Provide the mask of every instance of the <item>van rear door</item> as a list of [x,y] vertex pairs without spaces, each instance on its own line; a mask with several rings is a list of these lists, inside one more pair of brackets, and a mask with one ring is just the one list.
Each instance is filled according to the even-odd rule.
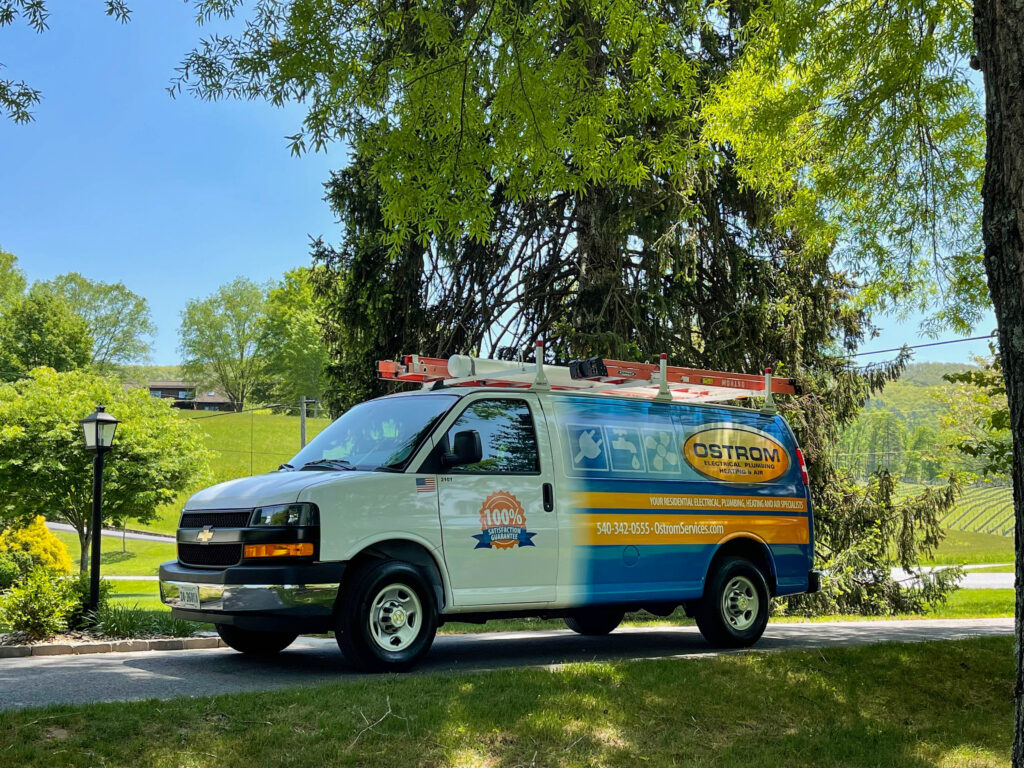
[[458,432],[473,430],[480,435],[482,459],[472,465],[440,467],[438,471],[438,495],[444,557],[456,607],[549,602],[555,599],[558,562],[558,522],[554,504],[552,458],[546,425],[536,395],[479,393],[463,399],[462,409],[439,442],[439,451],[450,451]]

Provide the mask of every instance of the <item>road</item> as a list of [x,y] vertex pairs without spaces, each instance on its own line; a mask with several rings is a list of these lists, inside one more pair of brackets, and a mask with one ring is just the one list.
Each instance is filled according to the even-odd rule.
[[[122,538],[122,535],[129,540],[133,540],[152,541],[166,543],[172,543],[176,540],[174,536],[164,534],[127,531],[122,534],[121,530],[104,528],[102,534],[104,536]],[[74,533],[75,529],[71,525],[62,523],[48,521],[45,525],[52,530],[55,530]]]
[[[998,573],[1000,572],[979,573],[973,571],[1000,566],[1013,566],[1013,563],[965,565],[963,577],[958,584],[961,589],[1014,589],[1015,574],[1011,572]],[[904,584],[908,585],[916,580],[913,574],[909,574],[901,568],[892,568],[891,573],[893,579]],[[933,568],[924,568],[923,571],[940,570],[946,566],[940,566]]]
[[[84,702],[208,695],[340,681],[355,677],[331,639],[301,638],[289,650],[272,659],[253,659],[227,649],[39,657],[0,660],[0,709]],[[697,658],[715,655],[693,627],[624,628],[604,638],[585,638],[566,630],[440,636],[416,674],[444,674],[467,671],[487,671],[513,667],[547,667],[567,662],[596,660]],[[872,621],[771,624],[756,649],[764,651],[858,645],[890,641],[911,642],[1013,634],[1013,618],[997,619]]]

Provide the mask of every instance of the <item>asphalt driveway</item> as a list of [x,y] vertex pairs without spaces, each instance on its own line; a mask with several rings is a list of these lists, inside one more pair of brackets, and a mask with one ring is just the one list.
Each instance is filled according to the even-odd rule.
[[[8,709],[66,703],[199,696],[340,681],[354,677],[332,639],[300,638],[290,649],[271,659],[250,658],[229,649],[119,653],[76,656],[30,657],[0,660],[0,708]],[[464,671],[485,671],[513,667],[547,667],[569,662],[626,659],[696,658],[715,655],[693,627],[622,628],[604,638],[587,638],[565,630],[439,636],[432,651],[414,674],[447,674]],[[755,650],[764,651],[858,645],[886,642],[912,642],[1013,634],[1013,618],[987,619],[870,621],[771,624]]]

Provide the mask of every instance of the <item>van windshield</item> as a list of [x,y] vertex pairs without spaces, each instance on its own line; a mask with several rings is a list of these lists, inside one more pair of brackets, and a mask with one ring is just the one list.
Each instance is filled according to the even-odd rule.
[[425,394],[369,401],[352,407],[306,445],[287,465],[290,469],[359,470],[399,470],[403,468],[443,414],[459,399],[455,395]]

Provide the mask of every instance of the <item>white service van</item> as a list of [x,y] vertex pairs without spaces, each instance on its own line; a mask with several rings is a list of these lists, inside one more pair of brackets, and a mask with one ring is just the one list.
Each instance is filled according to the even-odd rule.
[[710,643],[721,646],[749,646],[765,631],[769,597],[816,590],[820,579],[813,569],[813,521],[803,457],[787,424],[770,406],[756,411],[707,401],[795,390],[786,380],[595,360],[560,368],[455,357],[447,362],[409,356],[401,363],[381,363],[385,378],[421,382],[424,389],[370,400],[346,411],[277,472],[222,483],[192,495],[183,509],[177,534],[178,560],[160,566],[160,596],[178,618],[214,623],[227,644],[243,653],[270,654],[286,648],[300,633],[332,631],[349,662],[364,670],[406,670],[427,652],[442,623],[525,616],[560,617],[579,634],[605,634],[616,628],[626,611],[642,609],[664,616],[682,604]]

